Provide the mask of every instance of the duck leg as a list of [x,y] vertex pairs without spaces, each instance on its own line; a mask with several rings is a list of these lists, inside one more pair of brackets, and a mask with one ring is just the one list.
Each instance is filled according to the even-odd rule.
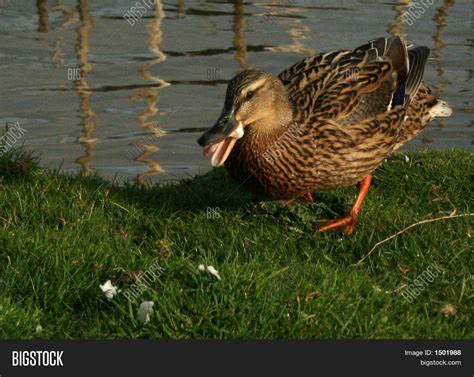
[[311,192],[308,192],[301,197],[307,201],[305,202],[312,203],[314,202],[314,200],[313,196]]
[[372,177],[373,176],[369,175],[362,180],[359,184],[359,192],[357,197],[351,209],[349,216],[343,218],[332,220],[320,220],[316,222],[315,227],[319,232],[321,232],[340,227],[344,227],[343,232],[345,234],[351,234],[355,229],[356,222],[362,206],[362,204],[367,194],[371,184]]
[[[300,199],[304,199],[306,202],[313,203],[314,201],[313,197],[311,192],[307,192],[307,193],[301,196]],[[292,199],[288,200],[280,202],[280,205],[283,206],[288,206],[292,204],[297,199]]]

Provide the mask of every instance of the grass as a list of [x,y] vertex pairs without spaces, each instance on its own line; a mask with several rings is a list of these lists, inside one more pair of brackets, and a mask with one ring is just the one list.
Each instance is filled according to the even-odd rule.
[[[356,194],[356,187],[317,193],[313,204],[299,202],[290,207],[280,207],[278,202],[260,199],[233,183],[222,168],[175,185],[157,185],[148,189],[134,185],[117,186],[99,179],[65,175],[41,169],[31,155],[17,150],[0,157],[0,338],[339,338],[473,338],[473,217],[467,216],[420,224],[378,246],[367,259],[357,264],[375,244],[413,223],[426,219],[473,213],[473,154],[461,151],[429,152],[393,156],[377,172],[355,233],[346,237],[334,232],[318,234],[312,230],[315,219],[333,218],[346,214]],[[135,302],[130,303],[123,293],[140,274],[148,270],[157,262],[165,270]],[[400,295],[408,284],[412,284],[433,262],[445,270],[410,303]],[[138,305],[145,300],[154,301],[154,316],[145,326],[137,320]],[[123,291],[108,301],[98,287],[109,279]],[[199,264],[212,265],[220,272],[221,280],[198,269]],[[455,310],[448,313],[445,305],[452,305]]]

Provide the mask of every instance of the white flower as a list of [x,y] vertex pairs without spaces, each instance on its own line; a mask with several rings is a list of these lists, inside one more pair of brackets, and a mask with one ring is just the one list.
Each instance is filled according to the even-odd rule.
[[410,159],[407,155],[405,155],[405,159],[406,163],[409,163]]
[[138,310],[138,314],[137,316],[139,321],[145,324],[149,322],[153,314],[153,308],[154,302],[152,301],[146,301],[141,303],[139,308]]
[[219,280],[221,280],[221,278],[218,271],[211,265],[212,266],[207,266],[207,270],[210,274],[214,276]]
[[104,294],[106,298],[110,300],[118,293],[117,291],[117,287],[113,286],[111,282],[111,280],[107,280],[103,285],[100,285],[100,287]]
[[42,333],[43,329],[41,325],[37,325],[35,329],[35,332],[39,334],[40,333]]
[[203,264],[199,264],[198,266],[198,270],[201,271],[205,271],[207,270],[208,272],[219,280],[221,280],[221,278],[218,271],[211,265],[207,266],[207,269]]

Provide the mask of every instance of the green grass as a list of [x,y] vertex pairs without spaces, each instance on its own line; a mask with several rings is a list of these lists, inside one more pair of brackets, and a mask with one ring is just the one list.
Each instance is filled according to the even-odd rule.
[[[411,224],[426,219],[473,212],[473,154],[461,151],[416,153],[391,157],[377,172],[355,233],[346,237],[334,232],[318,234],[312,230],[315,219],[333,218],[346,214],[356,194],[356,187],[315,194],[315,204],[299,202],[290,207],[280,207],[276,201],[262,200],[233,183],[222,169],[173,185],[146,188],[130,185],[119,187],[95,177],[86,179],[42,170],[27,154],[15,151],[0,158],[0,338],[350,338],[473,338],[473,217],[467,216],[419,225],[382,244],[362,263],[355,265],[375,244]],[[136,301],[130,304],[122,292],[109,302],[98,286],[110,278],[122,291],[131,285],[138,273],[146,271],[157,261],[165,270]],[[445,270],[411,304],[402,297],[403,285],[413,283],[434,262]],[[146,326],[137,321],[137,309],[140,301],[154,300],[154,316]],[[223,278],[219,281],[208,273],[197,271],[200,263],[214,266]],[[455,315],[445,316],[440,312],[448,303],[456,307]],[[42,332],[34,331],[39,324]]]

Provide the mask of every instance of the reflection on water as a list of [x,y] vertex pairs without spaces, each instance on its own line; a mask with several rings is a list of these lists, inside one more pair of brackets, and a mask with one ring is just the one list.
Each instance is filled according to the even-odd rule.
[[[69,70],[68,74],[75,79],[74,84],[74,89],[78,94],[80,98],[81,125],[83,133],[77,139],[78,143],[83,146],[84,154],[77,158],[75,162],[81,165],[81,174],[84,176],[89,176],[93,173],[92,166],[92,159],[95,155],[97,140],[92,135],[96,128],[95,119],[97,117],[90,104],[90,98],[92,93],[88,90],[90,88],[87,79],[88,74],[93,71],[93,67],[89,60],[89,41],[91,37],[91,31],[93,27],[93,21],[89,11],[88,0],[78,0],[77,9],[81,24],[77,30],[77,39],[75,49],[79,62],[78,70]],[[78,75],[74,76],[77,71]]]
[[177,18],[182,18],[184,16],[185,4],[185,0],[178,0],[177,11]]
[[[287,19],[291,25],[288,30],[288,33],[291,39],[290,43],[277,46],[272,46],[267,48],[268,51],[276,51],[300,54],[305,55],[312,55],[317,53],[317,51],[304,46],[304,40],[309,38],[312,33],[312,29],[308,26],[303,24],[304,19],[297,17]],[[304,13],[304,9],[296,5],[294,6],[287,5],[283,6],[284,12],[280,10],[276,12],[273,8],[282,8],[282,4],[272,4],[263,8],[266,8],[271,21],[274,21],[273,17],[285,15],[293,15],[297,16],[299,14]]]
[[36,3],[22,2],[12,3],[1,17],[0,30],[2,89],[5,104],[0,121],[19,122],[26,128],[25,146],[39,152],[46,163],[74,171],[78,163],[81,174],[88,176],[97,171],[107,177],[135,178],[141,183],[190,175],[210,168],[195,141],[196,134],[212,124],[220,111],[227,81],[239,70],[254,67],[277,73],[307,55],[332,49],[349,48],[385,33],[401,35],[410,43],[431,46],[432,52],[424,77],[434,91],[452,104],[455,111],[452,117],[433,124],[409,148],[427,147],[434,148],[459,147],[472,149],[472,68],[469,61],[473,46],[470,37],[470,4],[453,0],[438,0],[409,26],[402,15],[413,5],[410,0],[390,2],[321,0],[315,3],[298,0],[292,2],[236,0],[232,2],[171,0],[152,2],[143,17],[130,26],[122,17],[131,7],[130,1],[94,2],[86,0],[37,0]]
[[[159,110],[156,105],[159,99],[158,94],[160,89],[170,84],[150,72],[151,67],[166,60],[166,56],[160,49],[160,45],[162,38],[161,24],[164,17],[162,2],[159,0],[155,2],[153,17],[149,22],[148,27],[149,36],[148,41],[148,48],[156,58],[144,64],[140,72],[145,79],[157,85],[140,91],[131,97],[132,101],[142,100],[146,101],[147,106],[145,110],[140,113],[137,119],[139,127],[154,137],[158,138],[164,135],[164,131],[157,127],[157,122],[148,119],[158,114]],[[156,145],[147,143],[142,140],[130,142],[130,146],[141,149],[142,153],[134,158],[133,160],[146,164],[147,170],[143,173],[138,174],[136,178],[138,184],[148,184],[146,177],[161,173],[165,170],[149,156],[158,151],[159,149]]]
[[393,9],[395,12],[395,18],[393,22],[389,25],[388,32],[393,35],[398,35],[404,37],[406,40],[406,34],[405,29],[407,25],[403,20],[403,14],[407,11],[409,6],[412,6],[412,0],[399,0],[393,5]]
[[48,30],[48,15],[47,0],[37,0],[37,11],[39,20],[38,27],[38,31],[41,32],[47,32]]
[[[432,83],[431,87],[437,96],[442,97],[445,87],[453,83],[445,76],[445,72],[443,66],[443,50],[448,46],[443,41],[442,34],[447,24],[448,9],[454,5],[456,0],[444,0],[442,5],[437,9],[433,19],[436,25],[436,31],[433,37],[433,39],[435,46],[432,50],[430,58],[430,62],[434,62],[436,73],[440,80],[438,83]],[[438,133],[447,126],[447,121],[442,118],[437,118],[432,126],[428,127],[422,135],[422,140],[424,143],[431,144]]]
[[447,24],[447,20],[448,12],[449,8],[453,6],[456,0],[444,0],[443,4],[438,8],[437,7],[436,13],[433,19],[436,24],[436,31],[433,37],[434,42],[435,46],[432,50],[431,56],[435,62],[436,72],[441,81],[433,86],[436,90],[435,91],[436,95],[440,96],[443,91],[445,87],[451,83],[445,76],[445,72],[443,66],[442,60],[443,56],[443,51],[447,46],[447,44],[443,42],[442,34]]
[[246,23],[244,15],[244,5],[243,0],[235,0],[234,5],[234,19],[233,23],[234,39],[234,46],[236,50],[235,58],[239,65],[241,69],[250,69],[251,67],[246,62],[247,50],[247,46],[245,36],[245,31]]
[[64,18],[64,20],[61,25],[61,28],[65,28],[72,24],[76,21],[75,16],[75,11],[74,7],[67,9],[61,1],[62,0],[55,0],[51,6],[51,10],[55,12],[61,12]]
[[64,56],[61,49],[64,42],[63,43],[63,38],[59,37],[54,41],[52,49],[53,54],[52,55],[52,61],[53,61],[56,68],[61,68],[65,67]]

